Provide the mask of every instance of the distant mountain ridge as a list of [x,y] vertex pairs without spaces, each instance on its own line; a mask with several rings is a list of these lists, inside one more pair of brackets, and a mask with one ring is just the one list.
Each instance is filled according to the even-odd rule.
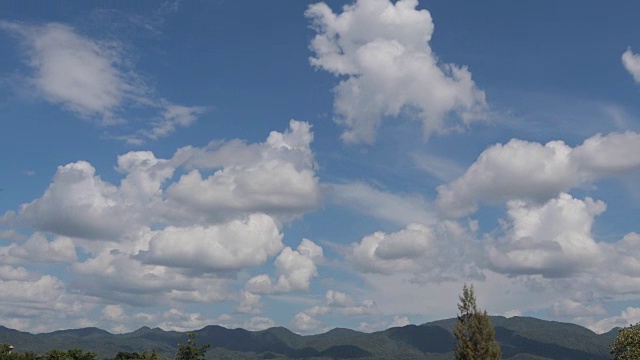
[[[213,345],[206,358],[247,359],[418,359],[438,360],[452,359],[455,338],[452,333],[456,319],[446,319],[419,325],[409,325],[372,333],[364,333],[349,329],[337,328],[322,334],[301,336],[281,326],[259,331],[250,331],[242,329],[228,329],[214,324],[195,331],[199,343]],[[546,359],[577,360],[601,360],[610,359],[607,346],[615,339],[617,332],[613,331],[600,335],[578,325],[537,319],[528,317],[491,317],[496,333],[496,339],[500,342],[504,359],[517,360],[542,360]],[[40,353],[53,349],[65,350],[71,348],[95,351],[103,359],[112,358],[119,352],[131,352],[155,349],[163,356],[170,358],[177,352],[177,344],[186,342],[186,333],[146,327],[124,334],[112,334],[96,327],[55,331],[50,333],[34,334],[19,331],[0,326],[0,343],[11,343],[19,351],[34,351]]]

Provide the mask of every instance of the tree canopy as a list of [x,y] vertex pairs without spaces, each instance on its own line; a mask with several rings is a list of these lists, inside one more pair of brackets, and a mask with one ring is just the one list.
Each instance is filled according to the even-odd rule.
[[486,311],[480,311],[477,307],[473,285],[468,286],[465,284],[463,288],[463,292],[459,299],[460,303],[458,305],[459,313],[454,333],[456,338],[455,357],[456,360],[500,360],[500,348],[495,339],[494,329],[492,324]]
[[196,333],[192,332],[187,334],[188,338],[187,343],[178,345],[178,351],[176,355],[175,360],[204,360],[205,355],[207,351],[210,347],[210,344],[206,344],[202,346],[198,347],[196,339]]
[[610,352],[614,357],[615,360],[633,360],[640,359],[640,323],[634,326],[630,326],[619,330],[617,337],[610,347]]

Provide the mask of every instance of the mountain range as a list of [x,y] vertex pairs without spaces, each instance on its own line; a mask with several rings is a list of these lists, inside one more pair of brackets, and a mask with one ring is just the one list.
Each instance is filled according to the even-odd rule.
[[[421,359],[436,360],[453,359],[454,338],[453,331],[456,319],[447,319],[418,325],[409,325],[372,333],[364,333],[349,329],[337,328],[321,334],[302,336],[282,327],[275,327],[260,331],[250,331],[242,329],[228,329],[214,324],[196,331],[198,344],[212,344],[206,359]],[[600,360],[611,359],[607,348],[617,336],[617,328],[605,334],[597,334],[579,325],[544,320],[528,317],[491,317],[497,340],[501,346],[503,359],[518,360]],[[178,344],[186,342],[186,333],[145,327],[129,333],[113,334],[99,328],[87,328],[55,331],[48,333],[33,334],[19,331],[0,326],[0,343],[9,343],[15,346],[16,351],[31,351],[42,353],[52,349],[64,350],[74,348],[95,351],[100,359],[112,358],[119,352],[134,352],[154,349],[167,358],[171,358],[176,354]]]

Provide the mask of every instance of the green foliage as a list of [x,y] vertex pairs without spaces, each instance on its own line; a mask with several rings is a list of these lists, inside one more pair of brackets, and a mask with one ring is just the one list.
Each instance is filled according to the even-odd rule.
[[164,358],[159,355],[155,349],[150,352],[146,351],[140,352],[120,352],[115,356],[114,360],[164,360]]
[[67,353],[72,360],[97,360],[97,355],[96,353],[91,351],[87,351],[85,352],[79,349],[70,349],[66,351],[68,352]]
[[17,357],[15,360],[42,360],[42,357],[38,354],[34,352],[26,352],[17,354],[16,353]]
[[455,350],[455,360],[500,360],[500,348],[495,340],[494,329],[488,316],[486,311],[481,311],[477,308],[473,285],[469,286],[465,284],[463,288],[463,293],[460,297],[458,307],[460,313],[454,330],[454,334],[457,340]]
[[10,344],[0,344],[0,354],[7,354],[11,353],[12,347]]
[[188,338],[187,343],[178,345],[178,351],[176,355],[175,360],[204,360],[205,355],[207,351],[212,345],[206,344],[200,347],[198,347],[196,339],[196,333],[191,332],[187,334]]
[[97,353],[89,351],[85,352],[79,349],[71,349],[66,351],[58,350],[49,350],[43,357],[34,352],[26,352],[22,353],[18,352],[9,352],[9,347],[0,344],[0,360],[97,360]]
[[610,352],[614,357],[615,360],[633,360],[640,359],[640,324],[635,324],[637,325],[620,329],[617,337],[610,347]]
[[71,349],[64,351],[55,349],[47,352],[41,360],[97,360],[97,355],[95,352],[87,351],[85,352],[79,349]]
[[136,352],[118,352],[115,357],[114,360],[141,360],[142,358],[140,353]]

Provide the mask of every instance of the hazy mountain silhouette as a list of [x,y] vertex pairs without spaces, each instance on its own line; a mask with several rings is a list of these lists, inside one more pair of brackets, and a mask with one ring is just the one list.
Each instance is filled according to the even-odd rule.
[[[276,327],[261,331],[250,331],[242,329],[228,329],[214,324],[195,331],[199,343],[212,345],[207,358],[272,359],[429,359],[437,360],[452,359],[455,339],[452,332],[456,319],[446,319],[417,326],[413,325],[392,328],[374,333],[364,333],[349,329],[337,328],[322,334],[302,336],[282,327]],[[500,342],[504,359],[517,360],[601,360],[610,359],[607,347],[614,339],[617,334],[616,329],[600,335],[578,325],[537,319],[528,317],[491,317],[496,331],[496,339]],[[39,334],[26,333],[0,326],[0,343],[12,343],[18,351],[34,351],[43,353],[51,349],[61,349],[78,348],[97,352],[100,358],[110,358],[120,351],[129,352],[156,349],[161,355],[170,358],[176,353],[177,344],[186,342],[186,333],[144,327],[127,334],[113,334],[97,328],[72,329]]]

